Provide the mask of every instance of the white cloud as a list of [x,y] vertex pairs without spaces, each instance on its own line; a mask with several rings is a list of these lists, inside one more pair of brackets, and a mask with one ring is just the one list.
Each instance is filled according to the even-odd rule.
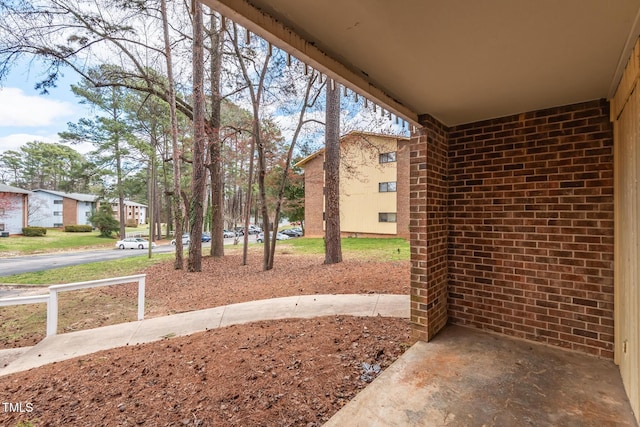
[[73,105],[67,102],[51,99],[44,96],[34,96],[26,95],[21,89],[17,88],[6,87],[0,89],[0,127],[35,127],[48,126],[56,123],[59,118],[74,115],[74,110]]
[[[59,143],[60,141],[58,134],[46,135],[19,133],[4,136],[0,136],[0,154],[5,151],[12,150],[18,150],[27,142],[37,141],[51,143]],[[70,145],[70,147],[82,154],[86,154],[94,148],[90,143],[83,143],[76,145]]]
[[17,150],[23,145],[27,142],[36,141],[54,143],[59,141],[58,135],[45,136],[32,134],[18,133],[16,134],[11,134],[6,136],[0,137],[0,151],[13,150]]

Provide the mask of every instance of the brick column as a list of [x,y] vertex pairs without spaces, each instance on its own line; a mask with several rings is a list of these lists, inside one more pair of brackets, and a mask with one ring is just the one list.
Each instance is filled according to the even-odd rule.
[[78,223],[77,214],[77,210],[78,210],[77,206],[78,202],[75,200],[65,197],[63,199],[63,208],[61,222],[64,226],[70,225],[74,225]]
[[412,329],[414,338],[428,341],[444,327],[447,321],[447,184],[447,151],[448,129],[430,116],[424,116],[420,118],[424,127],[411,139],[410,158],[410,225],[411,257],[411,313]]

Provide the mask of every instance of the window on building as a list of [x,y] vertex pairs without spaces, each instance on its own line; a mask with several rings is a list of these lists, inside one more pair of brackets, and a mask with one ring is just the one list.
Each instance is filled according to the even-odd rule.
[[85,212],[85,215],[87,218],[91,216],[92,213],[90,211],[86,211],[88,212]]
[[62,212],[60,211],[54,211],[53,214],[55,216],[62,216]]
[[5,231],[5,225],[4,223],[0,223],[0,231]]
[[63,224],[61,223],[54,223],[53,227],[57,228],[58,227],[63,227]]
[[5,210],[4,208],[0,208],[0,216],[6,215],[5,214]]
[[396,192],[396,182],[382,182],[380,183],[379,184],[379,192]]
[[393,223],[397,222],[397,217],[396,213],[379,213],[379,222],[389,222]]
[[386,152],[388,153],[383,153],[379,155],[379,163],[383,163],[396,162],[396,152]]
[[63,204],[63,200],[54,200],[54,202],[52,203],[57,204]]

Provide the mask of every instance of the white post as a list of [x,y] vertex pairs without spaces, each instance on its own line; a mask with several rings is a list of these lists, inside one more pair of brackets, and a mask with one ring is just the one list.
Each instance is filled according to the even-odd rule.
[[47,336],[53,336],[57,334],[58,316],[58,298],[57,290],[49,288],[50,293],[49,300],[47,306]]
[[145,304],[145,277],[143,276],[138,279],[138,320],[143,320],[144,318]]

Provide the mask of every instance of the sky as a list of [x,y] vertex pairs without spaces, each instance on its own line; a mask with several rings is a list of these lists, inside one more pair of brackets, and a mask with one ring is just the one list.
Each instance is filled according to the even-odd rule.
[[[67,70],[57,83],[57,87],[49,89],[49,94],[41,95],[34,87],[37,82],[42,79],[44,69],[35,61],[30,62],[25,61],[15,65],[0,87],[0,154],[8,150],[16,150],[29,141],[60,142],[58,133],[67,130],[69,122],[76,122],[83,117],[89,117],[93,115],[89,107],[79,103],[79,99],[70,91],[70,86],[78,82],[80,77],[71,70]],[[297,113],[293,116],[276,112],[276,121],[280,124],[284,137],[290,137],[293,132],[293,126],[297,121]],[[84,155],[93,149],[89,143],[71,146]],[[343,102],[343,113],[351,112],[350,116],[361,114],[353,112],[358,109],[348,102]],[[372,120],[370,116],[354,120],[364,123]],[[314,113],[320,121],[324,120],[324,113]],[[396,126],[395,132],[403,133],[400,126]],[[389,126],[390,122],[382,120],[383,125]],[[346,134],[351,129],[343,129]]]
[[[76,121],[90,113],[89,108],[79,103],[79,99],[70,91],[70,85],[75,83],[80,79],[69,71],[58,83],[56,88],[50,89],[48,95],[41,95],[33,88],[41,76],[43,70],[36,64],[30,65],[26,61],[13,67],[11,72],[0,88],[0,153],[9,150],[16,150],[28,141],[59,142],[58,132],[67,130],[67,123]],[[90,151],[90,146],[74,146],[73,148],[82,153]]]

